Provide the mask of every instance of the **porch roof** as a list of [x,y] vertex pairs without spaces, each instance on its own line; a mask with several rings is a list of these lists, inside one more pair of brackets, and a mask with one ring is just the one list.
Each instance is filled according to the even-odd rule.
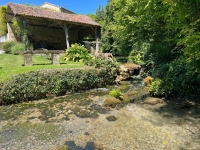
[[16,16],[17,15],[19,16],[32,17],[48,19],[58,21],[66,22],[72,24],[87,25],[96,26],[100,26],[100,25],[89,17],[84,15],[73,14],[69,14],[60,12],[56,12],[49,10],[41,8],[36,7],[32,7],[20,4],[10,3],[8,5],[8,9],[9,13],[11,13]]

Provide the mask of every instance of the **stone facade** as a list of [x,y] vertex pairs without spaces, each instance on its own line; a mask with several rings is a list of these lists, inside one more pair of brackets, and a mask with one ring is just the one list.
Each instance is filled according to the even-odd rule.
[[45,3],[40,6],[41,8],[48,9],[59,12],[67,13],[70,14],[74,14],[74,13],[64,8],[60,7],[60,6],[45,2]]
[[7,31],[8,29],[7,37],[7,41],[17,41],[18,40],[16,35],[12,27],[11,23],[7,23]]

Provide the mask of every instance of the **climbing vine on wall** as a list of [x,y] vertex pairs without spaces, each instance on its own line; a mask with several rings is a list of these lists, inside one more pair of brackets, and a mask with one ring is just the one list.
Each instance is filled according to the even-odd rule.
[[13,25],[12,23],[12,27],[14,28],[16,34],[21,40],[25,45],[26,47],[26,49],[30,47],[30,45],[31,45],[29,41],[29,37],[32,33],[32,27],[30,26],[24,25],[27,27],[24,27],[23,21],[17,18],[13,18],[12,21]]

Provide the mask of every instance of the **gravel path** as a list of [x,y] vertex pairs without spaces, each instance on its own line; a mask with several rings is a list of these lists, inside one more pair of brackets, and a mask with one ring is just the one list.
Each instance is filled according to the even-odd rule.
[[[38,118],[30,117],[38,115],[39,117],[41,114],[37,112],[35,108],[30,108],[22,111],[20,115],[14,119],[2,120],[0,123],[0,150],[60,150],[65,148],[62,146],[68,146],[70,150],[135,150],[133,149],[142,150],[189,150],[187,149],[196,150],[200,150],[200,107],[198,104],[192,105],[186,109],[184,104],[168,103],[164,102],[153,106],[152,105],[136,104],[132,103],[118,110],[114,108],[104,114],[99,114],[99,117],[95,118],[80,118],[67,109],[64,111],[58,111],[58,113],[54,114],[54,118],[58,118],[61,117],[62,119],[48,122],[42,121]],[[57,108],[66,105],[72,106],[72,104],[66,103],[56,103],[55,105],[51,105],[51,108],[57,110]],[[115,121],[109,121],[105,118],[109,116],[114,116],[118,119]],[[29,119],[22,118],[23,112],[29,115]],[[63,117],[65,113],[68,117]],[[4,109],[0,107],[0,111]],[[87,105],[83,107],[88,107]]]

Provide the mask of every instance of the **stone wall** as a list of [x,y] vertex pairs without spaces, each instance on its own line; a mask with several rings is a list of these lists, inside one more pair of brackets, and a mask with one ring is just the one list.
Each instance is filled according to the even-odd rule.
[[41,8],[48,9],[52,10],[53,11],[61,12],[60,8],[57,6],[52,5],[47,3],[44,3],[41,7]]
[[11,23],[7,23],[7,31],[8,29],[7,40],[10,41],[16,41],[20,39],[17,39],[17,37],[15,33],[14,34],[14,29],[12,27]]

